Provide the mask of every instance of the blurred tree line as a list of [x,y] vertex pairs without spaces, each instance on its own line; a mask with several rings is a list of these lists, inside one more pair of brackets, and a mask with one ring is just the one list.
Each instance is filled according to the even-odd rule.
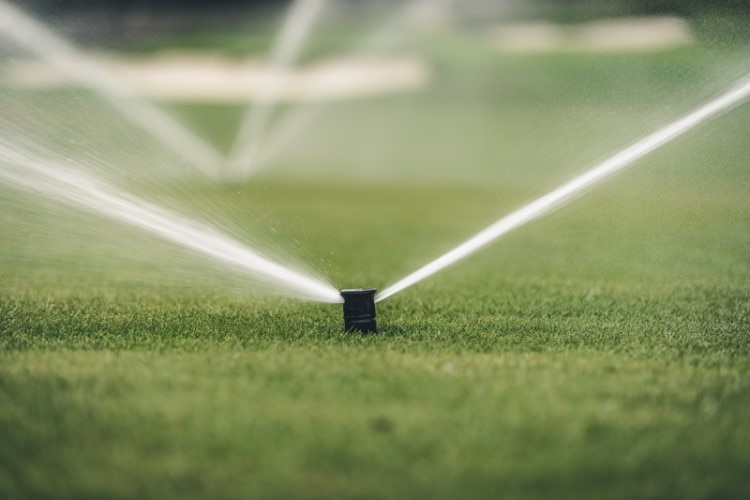
[[[565,12],[576,13],[586,12],[593,13],[639,15],[671,14],[689,16],[710,11],[733,12],[740,14],[750,15],[750,0],[540,0],[536,1],[516,2],[523,4],[539,5],[546,9],[559,9],[561,15],[565,16]],[[211,10],[256,7],[281,7],[291,2],[290,0],[111,0],[23,0],[19,2],[39,11],[47,11],[105,9],[116,11],[145,10]],[[472,0],[476,3],[494,4],[507,3],[502,0]],[[375,3],[380,0],[348,0],[354,3]],[[454,8],[460,9],[462,0],[453,0]]]
[[553,13],[555,17],[562,21],[576,21],[580,18],[624,16],[674,15],[689,18],[715,14],[722,15],[730,14],[745,17],[750,16],[750,0],[541,0],[536,4],[542,12]]
[[[283,11],[293,0],[12,0],[48,20],[59,21],[78,42],[119,43],[127,39],[143,41],[159,39],[164,34],[231,31],[247,33],[248,27],[255,26],[256,31],[272,28],[278,21],[278,13]],[[497,22],[502,19],[542,19],[562,23],[573,23],[608,17],[670,15],[684,17],[690,21],[696,34],[707,41],[721,43],[750,43],[750,0],[442,0],[457,22],[472,25]],[[336,0],[354,6],[392,6],[396,0]]]

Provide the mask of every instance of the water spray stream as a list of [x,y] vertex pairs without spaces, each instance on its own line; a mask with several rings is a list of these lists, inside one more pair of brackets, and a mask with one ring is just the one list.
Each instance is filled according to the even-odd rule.
[[172,150],[180,155],[203,173],[212,178],[217,178],[222,156],[212,147],[157,107],[150,103],[122,81],[110,73],[102,66],[20,9],[3,0],[0,0],[0,34],[7,36],[21,47],[36,54],[60,71],[96,92],[106,99],[123,115],[149,132]]
[[551,211],[598,182],[607,178],[629,166],[639,159],[708,119],[739,104],[750,96],[750,79],[747,79],[724,94],[665,127],[640,140],[586,172],[533,202],[509,214],[483,230],[462,244],[382,291],[377,297],[377,301],[383,300],[427,278],[470,255],[509,232]]
[[[315,117],[329,105],[330,101],[323,100],[297,106],[278,120],[269,131],[264,131],[263,141],[259,142],[254,137],[251,142],[246,142],[245,149],[246,155],[238,165],[242,167],[242,171],[235,169],[234,174],[240,174],[238,179],[246,179],[266,167],[271,160],[278,154],[297,133],[311,123]],[[400,7],[354,47],[343,55],[343,59],[356,59],[362,56],[380,52],[387,48],[405,31],[403,24],[421,8],[439,1],[440,0],[411,0]]]
[[264,135],[266,127],[279,97],[286,74],[294,64],[305,41],[312,27],[322,11],[327,0],[296,0],[290,8],[272,51],[271,64],[263,80],[256,101],[245,116],[237,134],[226,164],[226,175],[232,178],[243,178],[252,167],[255,152]]
[[57,200],[138,228],[232,266],[246,273],[248,277],[272,285],[278,294],[308,300],[332,303],[341,303],[343,299],[337,290],[327,283],[283,266],[208,226],[171,212],[131,195],[67,165],[21,151],[0,140],[0,181],[19,189]]

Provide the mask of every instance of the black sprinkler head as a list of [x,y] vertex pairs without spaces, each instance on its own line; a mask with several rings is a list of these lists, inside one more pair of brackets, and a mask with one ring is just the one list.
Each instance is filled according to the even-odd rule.
[[376,318],[375,297],[376,289],[370,288],[363,288],[359,289],[345,289],[340,291],[344,301],[343,307],[344,311],[345,330],[351,332],[373,333],[377,332]]

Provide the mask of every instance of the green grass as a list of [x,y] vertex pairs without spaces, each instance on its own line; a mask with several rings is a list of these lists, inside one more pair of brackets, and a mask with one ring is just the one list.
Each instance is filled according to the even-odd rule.
[[[750,492],[750,181],[746,170],[750,116],[747,106],[702,127],[561,210],[517,232],[453,268],[379,305],[379,336],[343,334],[340,307],[244,295],[220,286],[226,278],[195,271],[203,262],[130,231],[115,232],[104,222],[45,204],[42,211],[3,201],[0,306],[0,498],[331,498],[559,498],[745,498]],[[385,286],[459,242],[503,214],[683,111],[722,85],[704,86],[737,55],[698,48],[648,55],[505,57],[469,51],[451,42],[431,48],[434,65],[444,77],[427,94],[337,105],[258,181],[242,186],[183,185],[154,190],[186,209],[285,250],[323,272],[337,286]],[[225,145],[238,111],[217,105],[176,108],[219,144]],[[22,237],[19,228],[42,233]],[[364,170],[346,169],[357,159]]]

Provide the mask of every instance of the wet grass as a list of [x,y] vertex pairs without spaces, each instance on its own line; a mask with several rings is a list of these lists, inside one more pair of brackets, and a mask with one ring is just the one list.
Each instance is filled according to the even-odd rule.
[[[750,221],[750,179],[746,174],[748,112],[740,108],[640,163],[638,167],[450,270],[379,305],[379,336],[343,334],[340,307],[247,296],[214,286],[216,280],[171,281],[164,270],[175,254],[125,232],[132,261],[116,253],[118,234],[64,211],[74,238],[60,238],[50,223],[29,242],[8,232],[0,261],[0,498],[331,498],[498,498],[746,498],[750,492]],[[510,104],[519,135],[509,138],[509,170],[480,161],[494,150],[467,155],[463,182],[387,183],[388,172],[407,167],[387,164],[382,178],[336,177],[338,165],[314,183],[269,176],[246,186],[190,185],[172,193],[192,193],[185,204],[247,235],[257,233],[322,271],[337,286],[385,286],[593,160],[615,142],[615,128],[591,149],[596,124],[622,122],[625,129],[659,121],[646,105],[613,105],[606,91],[622,76],[606,70],[595,75],[575,70],[602,68],[588,59],[516,60],[566,77],[551,100],[512,99],[498,90],[489,107]],[[347,119],[379,106],[386,125],[387,102],[338,109],[299,146],[340,133]],[[459,113],[465,124],[476,111],[478,143],[492,136],[492,119],[467,97],[433,112],[429,119]],[[659,55],[628,57],[645,96],[649,79],[669,90],[677,81],[647,70],[659,64]],[[534,124],[521,116],[546,116],[550,143],[521,139]],[[575,75],[598,90],[576,100],[566,89]],[[594,122],[551,135],[575,111]],[[662,64],[689,65],[684,51],[663,55]],[[185,109],[221,121],[222,107]],[[7,210],[0,218],[3,229],[19,227]],[[529,150],[529,164],[513,167],[522,147]],[[46,219],[51,213],[31,211],[18,220]],[[400,104],[425,109],[418,96]],[[697,51],[695,65],[710,65]],[[484,175],[499,182],[475,184]]]

